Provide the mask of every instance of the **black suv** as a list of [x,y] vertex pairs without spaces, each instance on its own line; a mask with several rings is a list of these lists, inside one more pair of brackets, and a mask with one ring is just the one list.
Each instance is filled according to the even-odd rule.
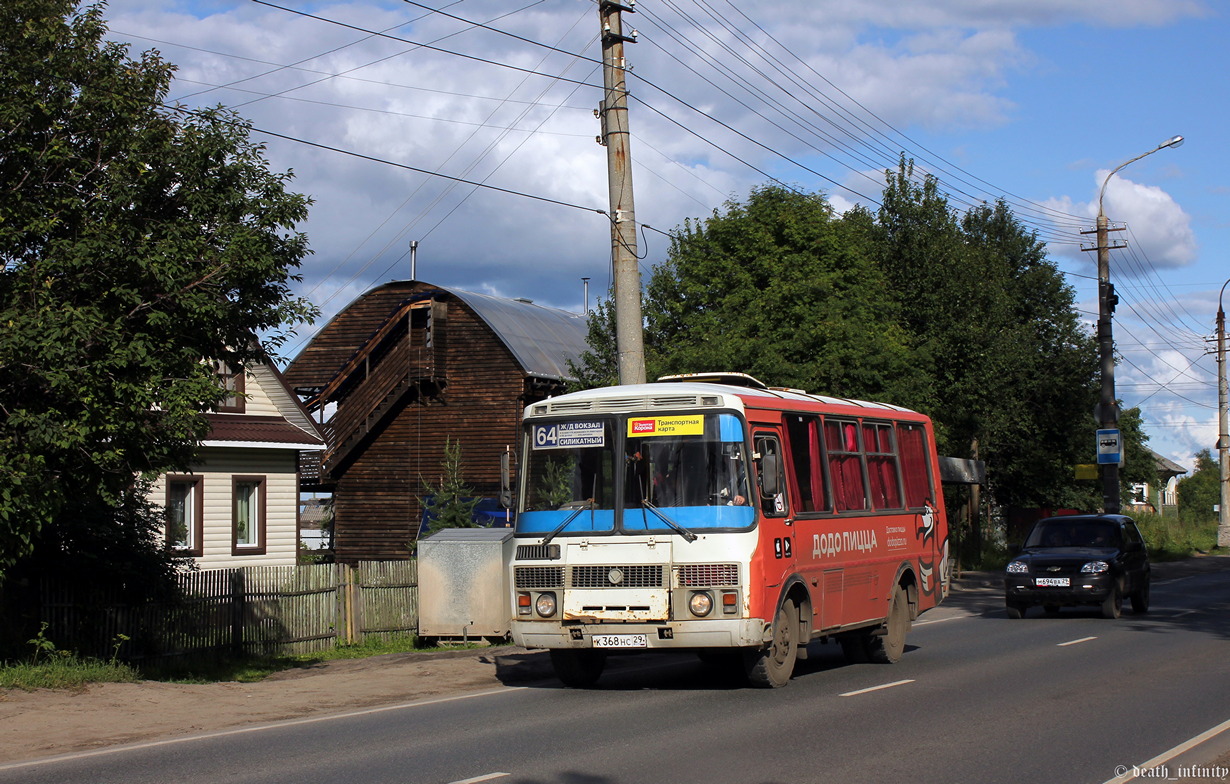
[[1053,614],[1062,606],[1081,605],[1098,605],[1106,618],[1119,618],[1124,596],[1129,597],[1134,613],[1148,612],[1150,586],[1150,566],[1144,541],[1134,522],[1128,516],[1104,514],[1059,516],[1038,520],[1026,538],[1022,549],[1008,564],[1005,571],[1005,600],[1009,618],[1020,619],[1031,606],[1040,605]]

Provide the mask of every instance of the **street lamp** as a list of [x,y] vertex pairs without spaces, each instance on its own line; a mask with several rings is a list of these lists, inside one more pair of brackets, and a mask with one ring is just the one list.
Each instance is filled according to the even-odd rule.
[[1228,429],[1227,398],[1226,343],[1225,332],[1225,316],[1222,302],[1225,290],[1230,281],[1226,281],[1219,294],[1219,304],[1216,319],[1217,341],[1219,417],[1219,429],[1217,445],[1219,453],[1220,477],[1219,522],[1217,540],[1217,547],[1230,547],[1230,478],[1230,465],[1228,459],[1230,452],[1230,429]]
[[[1112,316],[1117,300],[1109,280],[1109,225],[1103,209],[1104,193],[1111,178],[1126,166],[1159,150],[1179,146],[1185,141],[1182,136],[1175,135],[1148,151],[1121,163],[1107,175],[1099,192],[1096,231],[1097,242],[1095,247],[1084,250],[1097,250],[1099,316],[1097,329],[1099,349],[1101,380],[1101,391],[1097,414],[1101,430],[1118,431],[1118,411],[1114,382],[1114,348],[1112,330]],[[1104,511],[1109,514],[1120,513],[1119,462],[1103,463],[1099,461]],[[1112,246],[1118,248],[1125,247],[1125,242]],[[1119,438],[1119,450],[1122,455],[1122,440]]]

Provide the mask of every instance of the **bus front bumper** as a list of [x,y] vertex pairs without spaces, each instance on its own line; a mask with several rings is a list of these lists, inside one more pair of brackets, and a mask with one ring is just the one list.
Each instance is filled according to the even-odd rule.
[[570,623],[563,625],[557,622],[513,620],[511,632],[514,644],[527,648],[563,648],[578,649],[601,648],[613,650],[681,649],[758,647],[765,643],[766,624],[761,619],[713,619],[659,623]]

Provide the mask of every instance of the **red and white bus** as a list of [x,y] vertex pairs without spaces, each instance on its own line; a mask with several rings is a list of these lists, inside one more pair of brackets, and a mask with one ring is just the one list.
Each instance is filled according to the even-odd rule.
[[924,415],[891,405],[834,398],[766,386],[743,374],[691,374],[650,383],[581,391],[535,403],[525,410],[515,554],[511,568],[514,643],[527,648],[549,648],[557,675],[569,686],[589,686],[601,676],[607,653],[672,649],[740,661],[754,686],[783,687],[812,640],[836,639],[850,659],[892,662],[901,657],[911,621],[947,596],[947,530],[931,421]]

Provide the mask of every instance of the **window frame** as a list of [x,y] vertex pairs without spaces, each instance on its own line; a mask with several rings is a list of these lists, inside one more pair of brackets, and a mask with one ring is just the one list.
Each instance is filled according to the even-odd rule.
[[[265,555],[267,548],[267,478],[262,475],[233,475],[232,479],[231,492],[231,531],[232,555],[238,556],[249,555]],[[255,542],[250,544],[239,542],[240,489],[241,485],[254,485],[256,498],[253,505],[256,517],[255,526]]]
[[222,361],[216,361],[214,366],[222,387],[227,394],[217,405],[214,410],[218,413],[233,413],[242,414],[246,412],[246,371],[242,368],[235,368],[229,363]]
[[[164,537],[167,547],[176,554],[188,557],[201,557],[203,553],[204,483],[204,479],[201,475],[183,474],[167,474],[165,478],[164,503],[164,511],[167,518],[164,529]],[[188,536],[187,546],[178,546],[172,537],[170,513],[171,509],[173,487],[186,485],[191,488],[188,508],[191,513],[191,519],[186,527]]]

